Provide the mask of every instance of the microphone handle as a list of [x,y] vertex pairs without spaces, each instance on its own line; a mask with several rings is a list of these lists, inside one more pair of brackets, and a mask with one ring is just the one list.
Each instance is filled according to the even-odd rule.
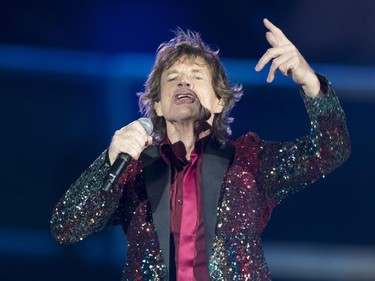
[[125,153],[120,153],[113,164],[110,168],[103,182],[102,189],[107,192],[109,190],[110,190],[113,185],[113,184],[117,182],[120,176],[130,163],[132,159],[132,158],[129,154]]

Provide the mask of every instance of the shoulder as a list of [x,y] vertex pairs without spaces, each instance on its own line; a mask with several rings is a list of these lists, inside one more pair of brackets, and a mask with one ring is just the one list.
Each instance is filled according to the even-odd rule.
[[229,141],[236,147],[236,149],[248,147],[257,146],[261,145],[262,141],[258,135],[256,133],[252,132],[249,132],[244,135],[240,136],[240,137],[233,141]]
[[264,141],[260,139],[260,138],[255,132],[249,132],[244,135],[240,136],[239,138],[232,142],[233,146],[235,147],[234,162],[237,165],[246,167],[254,170],[258,167],[259,163],[259,157],[263,150],[263,145]]

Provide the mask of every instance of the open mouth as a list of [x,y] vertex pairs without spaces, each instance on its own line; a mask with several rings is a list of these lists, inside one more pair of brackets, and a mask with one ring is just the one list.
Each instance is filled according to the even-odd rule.
[[194,103],[195,99],[196,99],[196,95],[193,93],[178,93],[174,95],[174,100],[175,104],[193,103]]

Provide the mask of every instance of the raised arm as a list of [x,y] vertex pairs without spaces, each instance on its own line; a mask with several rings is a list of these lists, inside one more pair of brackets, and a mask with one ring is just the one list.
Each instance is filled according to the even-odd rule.
[[301,88],[301,92],[311,123],[311,131],[309,135],[299,138],[295,141],[291,142],[262,142],[261,146],[260,163],[258,174],[258,178],[260,186],[270,197],[277,201],[280,201],[289,195],[294,193],[330,173],[344,162],[350,156],[351,150],[351,145],[349,136],[346,125],[346,119],[337,97],[331,85],[324,77],[320,77],[322,87],[327,89],[321,98],[316,98],[308,97]]
[[267,78],[267,82],[271,83],[274,79],[277,71],[290,78],[301,87],[301,92],[311,123],[311,131],[309,135],[300,138],[293,142],[264,142],[260,145],[261,149],[258,177],[260,187],[272,198],[279,201],[331,172],[340,165],[349,157],[351,149],[350,140],[346,125],[345,115],[330,82],[323,76],[316,74],[300,53],[279,28],[274,25],[268,20],[264,18],[264,24],[267,29],[266,38],[271,46],[260,59],[255,67],[255,71],[260,71],[271,61],[271,66]]

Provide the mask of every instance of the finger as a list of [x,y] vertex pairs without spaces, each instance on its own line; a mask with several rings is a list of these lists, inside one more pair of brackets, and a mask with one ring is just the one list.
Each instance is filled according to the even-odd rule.
[[272,64],[271,65],[267,79],[268,82],[272,82],[276,74],[277,70],[279,70],[283,74],[287,76],[288,76],[288,72],[291,67],[292,69],[297,61],[294,54],[293,50],[289,50],[284,53],[280,56],[273,60]]
[[135,121],[120,129],[122,137],[130,136],[132,137],[139,138],[143,138],[143,142],[147,142],[147,139],[148,135],[144,128],[138,121]]
[[147,139],[146,147],[150,146],[150,144],[151,146],[153,142],[153,138],[150,136],[148,136],[148,141]]
[[129,135],[125,138],[123,138],[119,140],[116,144],[118,150],[119,150],[117,154],[122,152],[128,154],[134,158],[138,159],[137,158],[146,146],[146,142],[141,137],[137,136],[131,136]]
[[279,44],[275,36],[272,32],[268,31],[267,33],[266,31],[266,38],[269,44],[273,47],[277,47]]
[[288,39],[284,34],[281,29],[280,29],[267,19],[265,18],[263,21],[266,28],[273,34],[278,45],[283,44],[285,44],[290,42]]
[[270,84],[274,79],[276,75],[276,72],[279,71],[285,76],[290,76],[298,60],[294,57],[292,52],[288,53],[290,54],[285,54],[282,56],[274,60],[270,68],[266,81]]
[[137,159],[139,158],[139,156],[143,150],[139,146],[135,145],[129,145],[125,147],[122,150],[122,152],[124,152],[130,155],[132,158]]
[[279,71],[285,76],[291,76],[293,73],[293,71],[296,67],[298,63],[298,59],[294,56],[292,56],[282,64],[279,67]]
[[261,71],[265,66],[267,64],[273,59],[275,59],[282,55],[290,50],[290,46],[283,46],[281,47],[271,48],[267,50],[265,54],[261,57],[257,64],[255,68],[256,71]]
[[116,131],[112,139],[110,147],[111,155],[116,157],[118,153],[122,152],[131,153],[135,153],[131,151],[135,148],[137,152],[138,150],[142,151],[148,141],[148,135],[142,126],[139,122],[133,122],[128,125]]
[[287,55],[289,54],[283,54],[283,55],[273,60],[268,75],[266,79],[267,82],[270,83],[274,80],[276,73],[284,63],[290,59],[291,58]]
[[137,121],[134,121],[120,129],[122,131],[131,131],[142,134],[146,134],[147,136],[147,133],[144,128],[141,124],[141,123]]
[[261,71],[269,61],[277,57],[278,55],[275,49],[271,48],[266,51],[266,52],[259,60],[256,66],[255,65],[255,70],[257,71]]

